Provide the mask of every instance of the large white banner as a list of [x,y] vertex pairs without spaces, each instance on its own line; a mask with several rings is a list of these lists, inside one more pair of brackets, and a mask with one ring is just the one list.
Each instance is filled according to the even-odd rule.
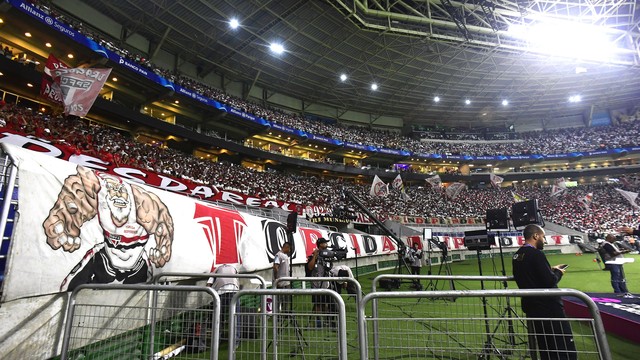
[[[62,160],[5,144],[4,148],[14,160],[19,169],[19,215],[16,219],[4,282],[3,301],[24,297],[72,290],[82,283],[135,283],[146,282],[154,275],[164,272],[211,272],[218,264],[229,263],[238,264],[241,273],[270,268],[274,257],[287,237],[285,224],[213,205],[185,196],[161,190]],[[385,254],[397,251],[395,243],[389,237],[352,234],[334,233],[318,229],[298,228],[294,236],[294,263],[303,263],[316,246],[315,241],[321,237],[329,239],[334,246],[348,249],[348,257]]]

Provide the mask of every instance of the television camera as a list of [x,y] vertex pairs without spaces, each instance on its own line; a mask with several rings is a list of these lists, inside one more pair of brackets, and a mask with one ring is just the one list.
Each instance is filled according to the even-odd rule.
[[323,249],[318,252],[318,257],[322,259],[325,262],[330,262],[342,260],[347,257],[347,249],[345,248],[332,247],[332,248]]

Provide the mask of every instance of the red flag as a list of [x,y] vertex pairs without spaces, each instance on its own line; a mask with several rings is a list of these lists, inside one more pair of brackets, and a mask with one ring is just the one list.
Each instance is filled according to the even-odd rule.
[[54,81],[52,78],[55,70],[60,69],[68,69],[69,67],[63,62],[56,58],[53,54],[49,54],[44,70],[41,83],[40,95],[44,98],[52,102],[62,104],[63,100],[62,92],[59,85],[59,82]]

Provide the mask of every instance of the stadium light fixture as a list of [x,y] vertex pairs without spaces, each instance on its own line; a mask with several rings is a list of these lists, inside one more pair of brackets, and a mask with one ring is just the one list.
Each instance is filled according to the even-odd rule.
[[229,25],[231,29],[237,29],[240,25],[239,21],[235,18],[233,18],[229,21]]
[[437,103],[440,101],[440,97],[439,96],[435,96],[433,100],[436,104]]
[[556,56],[604,61],[611,59],[617,51],[624,50],[615,46],[611,32],[606,27],[580,23],[576,21],[555,21],[544,19],[529,25],[513,25],[509,27],[508,34],[515,38],[519,38],[526,41],[531,50]]
[[502,101],[502,105],[504,106],[508,106],[509,105],[509,101],[507,99],[503,99]]
[[285,51],[284,46],[280,43],[275,43],[275,42],[270,44],[270,50],[276,54],[280,55],[281,54]]
[[32,34],[30,32],[26,32],[23,34],[27,37],[32,37]]
[[51,48],[52,46],[52,44],[48,42],[46,44],[45,42],[45,46],[48,48]]
[[580,102],[581,100],[581,96],[579,95],[574,95],[569,97],[569,102],[574,103]]
[[346,74],[342,73],[340,76],[340,80],[343,82],[345,82],[348,78]]
[[466,105],[470,105],[471,103],[472,102],[468,99],[466,99],[465,102]]
[[378,85],[376,83],[372,83],[374,84],[371,84],[371,88],[374,92],[375,91],[378,89]]

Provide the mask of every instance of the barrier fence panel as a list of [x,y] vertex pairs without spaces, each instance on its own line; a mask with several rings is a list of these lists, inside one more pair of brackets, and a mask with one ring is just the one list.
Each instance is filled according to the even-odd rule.
[[[256,359],[260,357],[263,346],[261,338],[251,333],[256,327],[255,323],[266,322],[269,329],[266,346],[268,358],[273,359],[283,358],[320,359],[347,359],[347,350],[345,304],[341,296],[331,289],[269,289],[267,290],[241,290],[233,296],[230,313],[231,319],[229,332],[236,335],[229,337],[229,348],[236,350],[229,352],[229,359]],[[243,298],[257,296],[273,299],[270,311],[258,313],[242,308]],[[324,306],[313,307],[320,304]]]
[[[534,359],[611,359],[604,328],[596,305],[587,295],[577,290],[565,289],[544,289],[540,290],[475,290],[451,291],[372,292],[363,298],[359,307],[360,353],[362,359]],[[574,297],[584,302],[591,314],[590,319],[562,318],[527,318],[520,309],[520,299],[533,296],[542,297],[561,296]],[[374,310],[373,303],[377,303],[377,310]],[[562,351],[563,345],[568,350]]]
[[[345,304],[346,328],[346,338],[348,346],[347,350],[349,358],[358,358],[359,348],[357,345],[359,341],[357,328],[358,324],[357,317],[358,312],[357,307],[363,295],[362,289],[360,283],[355,279],[351,277],[316,277],[312,278],[304,277],[283,277],[275,280],[274,287],[278,288],[281,282],[289,282],[291,288],[297,289],[306,288],[311,288],[311,281],[328,281],[330,289],[334,290],[342,297]],[[280,301],[280,308],[286,305]],[[299,302],[292,304],[299,307]]]
[[[196,273],[166,272],[153,277],[152,282],[158,284],[169,282],[177,284],[194,281],[199,282],[210,279],[227,278],[242,280],[247,280],[252,284],[259,286],[260,289],[266,289],[267,285],[265,280],[262,276],[254,274],[228,274],[206,273]],[[227,292],[220,295],[220,338],[225,344],[229,334],[229,316],[231,300],[234,292]],[[262,297],[245,297],[241,303],[241,308],[248,313],[268,312],[267,297]],[[267,349],[267,321],[261,321],[255,325],[260,327],[261,346],[262,346],[260,359],[266,359]],[[225,353],[221,353],[219,358],[226,358]],[[245,284],[239,288],[249,288]],[[257,334],[253,329],[250,334]]]
[[220,304],[220,298],[211,288],[199,286],[125,285],[103,284],[88,284],[77,287],[70,296],[63,338],[61,359],[167,359],[179,354],[182,359],[218,359]]

